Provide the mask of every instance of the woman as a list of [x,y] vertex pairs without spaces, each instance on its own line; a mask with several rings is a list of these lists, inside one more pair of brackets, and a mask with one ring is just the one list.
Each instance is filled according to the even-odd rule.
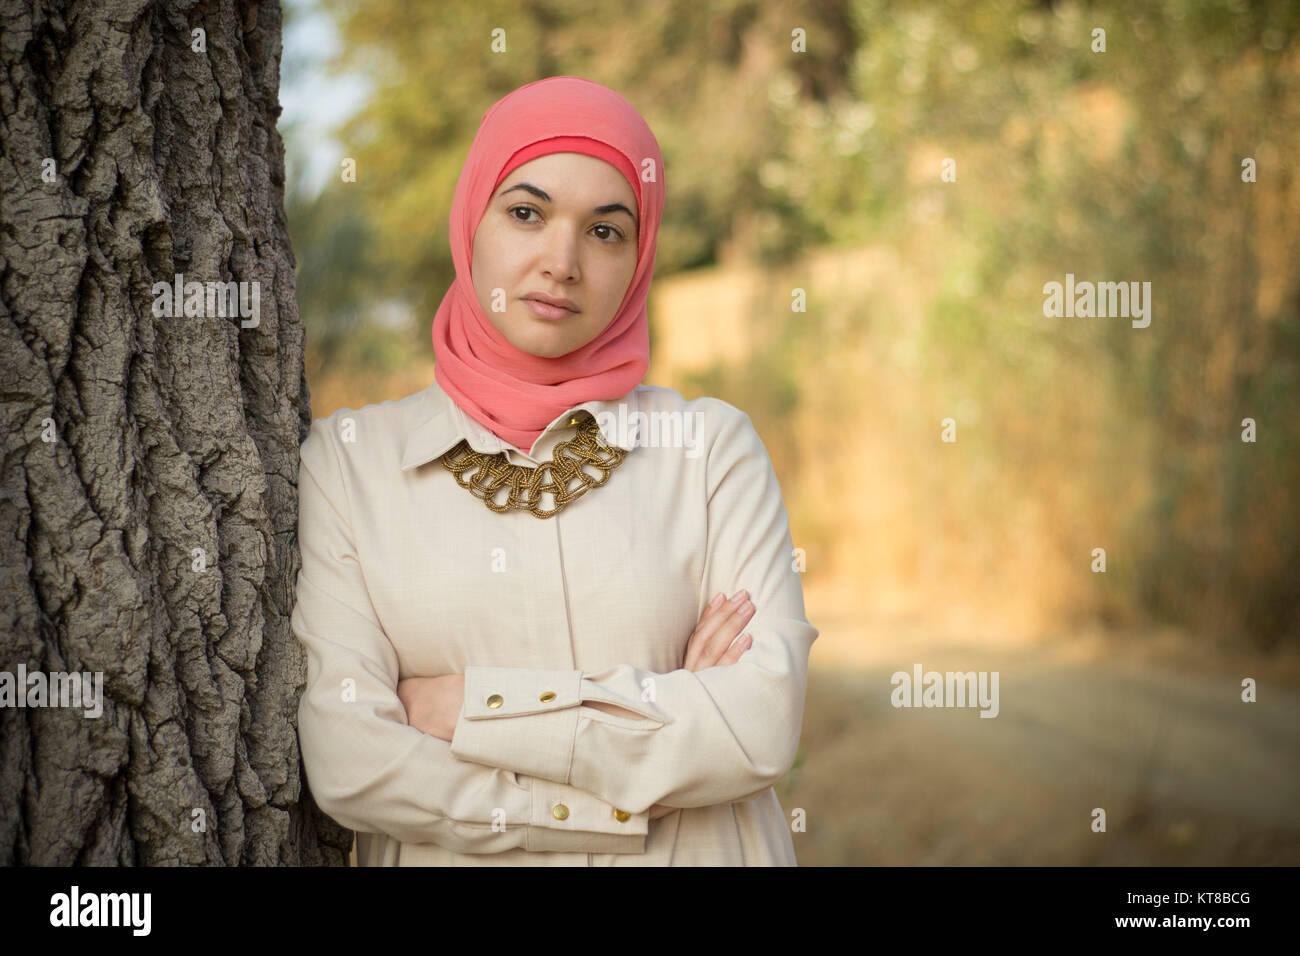
[[457,185],[449,222],[456,277],[434,318],[435,382],[415,395],[317,419],[301,451],[299,532],[302,556],[292,628],[309,653],[299,727],[305,771],[318,806],[357,834],[361,865],[795,865],[790,826],[772,788],[792,765],[800,735],[808,654],[818,631],[807,622],[779,482],[748,416],[722,401],[639,384],[648,366],[647,299],[664,199],[663,157],[647,124],[624,99],[596,82],[555,76],[520,87],[486,112]]

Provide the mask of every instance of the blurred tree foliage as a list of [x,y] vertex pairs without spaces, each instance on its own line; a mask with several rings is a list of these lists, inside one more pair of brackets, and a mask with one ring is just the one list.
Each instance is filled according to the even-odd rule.
[[[1300,185],[1295,162],[1300,145],[1300,5],[1288,2],[1168,2],[1143,4],[914,4],[900,15],[868,3],[853,3],[855,28],[864,38],[851,84],[865,102],[881,103],[864,151],[882,161],[863,171],[876,191],[908,183],[900,193],[914,204],[932,194],[979,254],[965,293],[943,288],[931,307],[926,354],[944,380],[985,393],[998,381],[1068,362],[1093,365],[1106,392],[1076,400],[1112,403],[1120,412],[1107,454],[1115,458],[1141,452],[1125,434],[1149,433],[1147,506],[1131,516],[1130,544],[1142,553],[1126,574],[1142,605],[1159,616],[1222,631],[1242,630],[1264,645],[1300,637],[1300,506],[1300,418],[1296,416],[1300,366]],[[1121,319],[1011,321],[1042,305],[1041,284],[1069,273],[1081,280],[1143,280],[1153,284],[1153,325],[1140,331]],[[959,156],[960,189],[911,181],[902,163],[917,142],[943,145],[936,156]],[[1242,418],[1258,422],[1259,443],[1242,443]],[[1242,182],[1242,160],[1256,160],[1258,182]],[[1092,49],[1096,28],[1106,30],[1105,53]],[[1022,393],[1041,396],[1052,384],[1041,380]]]
[[297,262],[296,276],[300,311],[310,331],[311,342],[329,357],[363,324],[364,305],[375,300],[383,286],[383,276],[392,271],[389,263],[380,261],[375,253],[374,228],[360,191],[333,189],[318,197],[305,197],[300,178],[287,189],[286,205]]
[[[585,75],[619,91],[647,117],[664,150],[669,193],[655,275],[717,263],[782,263],[815,246],[869,241],[905,245],[920,212],[937,210],[952,239],[943,279],[929,300],[921,351],[935,380],[981,395],[1014,378],[1029,396],[1049,390],[1061,362],[1093,367],[1105,401],[1116,409],[1107,455],[1145,455],[1150,494],[1131,519],[1127,586],[1144,608],[1192,622],[1214,606],[1217,624],[1247,628],[1266,642],[1300,636],[1296,488],[1300,487],[1300,343],[1297,230],[1300,196],[1295,160],[1300,142],[1300,4],[1257,0],[1072,3],[923,1],[894,5],[845,0],[610,3],[585,0],[439,2],[321,0],[336,18],[345,44],[337,69],[364,72],[375,85],[372,100],[342,134],[359,176],[289,204],[303,313],[318,342],[332,341],[377,299],[405,298],[417,308],[416,345],[427,348],[429,323],[453,275],[445,230],[456,179],[484,110],[515,87],[550,74]],[[1152,326],[1134,330],[1126,319],[1042,320],[1042,285],[1068,273],[1091,280],[1152,282]],[[755,360],[773,416],[790,415],[799,402],[792,357],[814,353],[822,331],[812,310],[799,327],[772,338]],[[720,366],[698,380],[733,395],[745,372]],[[1241,419],[1258,421],[1259,444],[1240,443]],[[1241,182],[1242,158],[1258,162],[1258,183]],[[939,163],[955,157],[958,182],[941,182]],[[504,29],[507,53],[489,51],[496,28]],[[791,52],[795,30],[806,33],[807,53]],[[1092,49],[1097,28],[1106,30],[1106,52]],[[1040,434],[1044,455],[1061,436]],[[1152,440],[1130,446],[1128,428]]]

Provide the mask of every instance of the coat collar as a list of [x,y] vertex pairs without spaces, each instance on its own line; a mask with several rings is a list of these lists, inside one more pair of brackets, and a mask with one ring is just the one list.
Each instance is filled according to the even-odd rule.
[[[434,380],[423,392],[415,415],[405,437],[401,469],[406,471],[436,459],[463,439],[476,451],[486,454],[494,454],[516,446],[510,445],[466,414]],[[629,451],[636,445],[639,401],[638,386],[622,398],[613,400],[591,400],[572,407],[548,424],[534,447],[545,452],[552,430],[568,430],[567,419],[576,410],[588,410],[596,419],[606,442]]]

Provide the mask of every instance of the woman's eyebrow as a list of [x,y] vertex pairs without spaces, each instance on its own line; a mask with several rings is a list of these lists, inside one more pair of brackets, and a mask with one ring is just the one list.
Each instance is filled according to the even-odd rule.
[[[553,202],[552,198],[544,191],[528,183],[520,183],[502,191],[497,197],[503,196],[507,193],[521,189],[548,203]],[[626,214],[635,222],[636,218],[635,214],[622,203],[613,203],[596,207],[593,212],[599,214],[606,214],[620,211]]]

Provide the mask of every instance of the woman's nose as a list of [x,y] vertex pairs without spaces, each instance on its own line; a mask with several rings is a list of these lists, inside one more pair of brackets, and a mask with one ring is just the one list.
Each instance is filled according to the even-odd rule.
[[545,273],[558,281],[569,281],[578,278],[578,239],[573,230],[558,226],[551,229],[544,249],[542,266]]

